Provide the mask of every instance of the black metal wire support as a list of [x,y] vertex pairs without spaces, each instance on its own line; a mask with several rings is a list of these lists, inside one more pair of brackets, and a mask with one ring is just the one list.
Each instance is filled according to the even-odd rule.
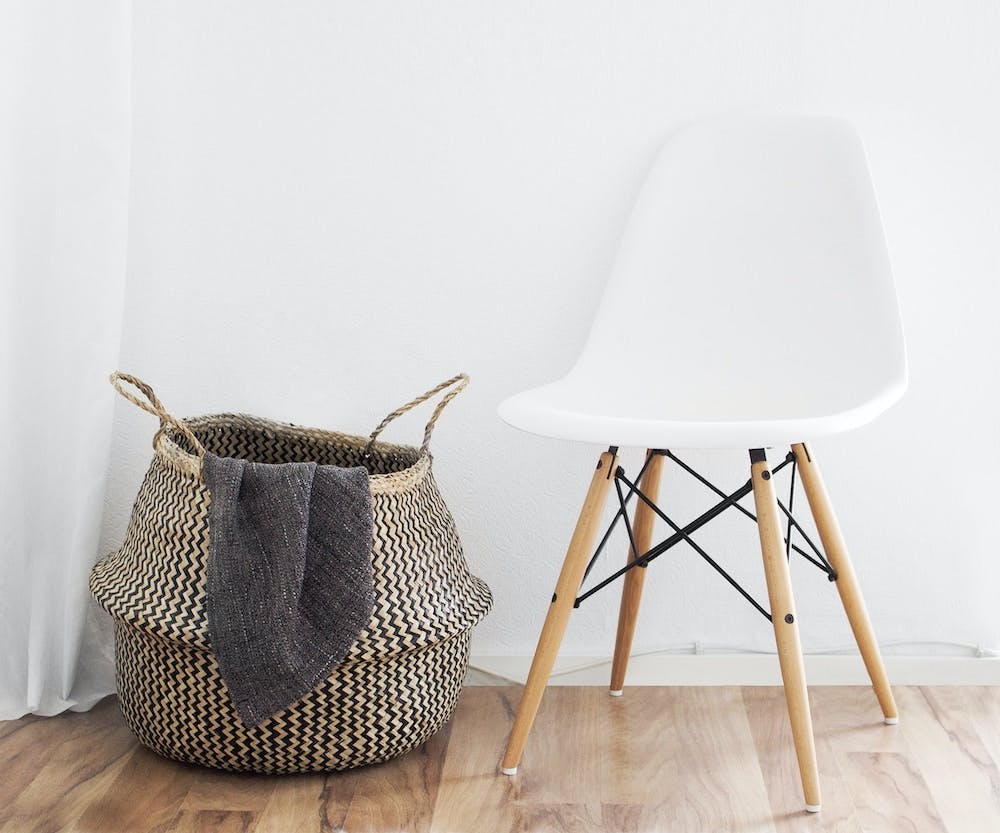
[[[736,580],[713,559],[709,556],[707,552],[694,542],[692,538],[672,520],[643,493],[637,488],[636,493],[643,502],[647,505],[678,534],[683,536],[684,541],[693,549],[751,604],[755,608],[770,621],[771,616]],[[623,473],[619,478],[628,483]],[[634,542],[632,551],[635,552]]]
[[[690,536],[732,506],[756,523],[757,517],[738,502],[752,492],[752,484],[750,480],[734,491],[727,494],[668,450],[656,450],[648,454],[634,482],[628,478],[620,465],[614,472],[618,508],[607,531],[602,538],[584,573],[585,582],[619,521],[624,520],[632,557],[627,564],[579,595],[574,602],[575,607],[634,568],[646,568],[649,563],[681,542],[686,543],[760,613],[770,621],[771,614]],[[638,485],[654,455],[664,455],[722,499],[682,528],[647,496]],[[792,471],[787,508],[780,499],[777,504],[787,520],[785,542],[787,559],[795,552],[824,572],[831,581],[836,581],[837,575],[823,554],[792,514],[797,467],[795,454],[790,451],[782,462],[770,469],[773,476],[789,465]],[[635,496],[670,527],[673,533],[641,555],[638,551],[631,522],[628,515],[628,504]],[[793,531],[797,532],[811,553],[792,543]]]
[[[598,558],[604,549],[619,520],[627,515],[627,505],[634,493],[630,490],[625,499],[624,505],[620,507],[612,520],[611,524],[599,543],[584,572],[583,580],[585,582]],[[641,482],[642,477],[651,461],[652,455],[647,456],[637,478],[637,482]],[[612,447],[615,452],[617,452],[617,447]]]
[[[721,497],[725,497],[725,493],[668,450],[661,453],[674,462],[681,468],[715,493]],[[736,503],[735,508],[744,515],[756,523],[756,515],[741,505]],[[815,564],[811,556],[798,546],[793,544],[790,549]],[[786,457],[786,462],[792,458],[793,472],[797,472],[797,464],[791,451]],[[816,546],[810,542],[809,543],[815,555],[822,559],[822,555]],[[772,471],[777,472],[784,467],[784,463]],[[790,542],[786,538],[786,545]],[[821,569],[823,565],[817,564]],[[835,580],[835,576],[830,580]]]

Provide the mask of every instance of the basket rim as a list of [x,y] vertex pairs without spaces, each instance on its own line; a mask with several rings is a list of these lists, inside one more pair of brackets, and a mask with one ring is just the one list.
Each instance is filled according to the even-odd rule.
[[[240,426],[271,431],[280,436],[305,438],[350,446],[362,453],[369,443],[369,438],[328,429],[316,428],[244,413],[219,413],[184,418],[178,420],[194,431],[224,427]],[[396,471],[382,474],[368,473],[368,480],[372,494],[402,491],[416,486],[429,473],[433,458],[430,452],[417,446],[393,443],[376,440],[371,447],[385,454],[411,460],[410,464]],[[201,459],[183,447],[174,437],[174,432],[168,427],[159,433],[154,443],[155,454],[164,462],[192,478],[201,480]]]

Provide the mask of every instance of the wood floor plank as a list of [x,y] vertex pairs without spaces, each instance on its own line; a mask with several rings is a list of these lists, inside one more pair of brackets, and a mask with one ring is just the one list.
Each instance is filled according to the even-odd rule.
[[901,717],[900,725],[915,761],[928,785],[938,810],[951,833],[979,833],[984,830],[1000,830],[1000,771],[981,739],[966,710],[970,699],[964,693],[948,687],[933,688],[906,688],[900,691],[898,699]]
[[518,780],[518,799],[521,803],[536,805],[558,805],[590,807],[595,818],[600,816],[601,789],[604,778],[607,738],[607,719],[611,699],[603,687],[572,688],[555,686],[546,691],[519,769]]
[[[739,688],[666,687],[630,687],[624,696],[610,700],[613,743],[610,754],[611,771],[604,783],[603,802],[613,808],[606,813],[608,823],[638,824],[640,829],[739,831],[774,832],[769,801],[757,760],[754,744]],[[639,803],[648,808],[637,816],[621,806]]]
[[0,828],[5,833],[60,831],[73,828],[92,804],[95,797],[103,794],[117,778],[136,748],[136,742],[117,714],[117,705],[112,709],[102,708],[99,712],[74,721],[79,726],[65,740],[55,742],[45,750],[45,763],[3,812],[5,820]]
[[[853,796],[858,820],[864,833],[943,833],[947,830],[922,775],[909,756],[896,752],[855,752],[838,755]],[[990,828],[981,828],[982,833]]]
[[[865,833],[885,831],[940,833],[946,829],[932,794],[899,725],[887,726],[881,721],[871,688],[860,686],[826,688],[816,691],[817,710],[822,713],[821,735],[829,742],[854,805],[857,822]],[[896,687],[894,692],[899,703],[906,699],[908,688]],[[902,723],[910,719],[906,709],[900,706]]]
[[408,833],[426,833],[430,828],[433,811],[436,801],[451,730],[450,723],[422,745],[405,756],[367,769],[363,778],[359,778],[343,825],[351,833],[376,833],[387,830],[404,830]]
[[199,777],[193,779],[182,806],[182,811],[249,811],[255,814],[264,809],[281,779],[273,778],[250,773],[234,773],[203,768],[199,773]]
[[985,686],[955,687],[955,696],[962,699],[964,710],[973,724],[984,746],[989,752],[994,764],[1000,767],[1000,689]]
[[359,782],[365,778],[365,770],[352,770],[327,774],[323,780],[318,807],[319,829],[322,833],[343,830],[345,820]]
[[607,761],[607,776],[602,786],[602,803],[623,807],[611,813],[616,816],[623,813],[634,816],[631,806],[669,804],[683,798],[684,785],[681,779],[684,771],[684,757],[675,710],[676,689],[663,690],[646,687],[629,686],[621,697],[607,697],[608,709],[606,724],[609,730],[605,746]]
[[688,794],[688,805],[692,808],[691,821],[700,820],[703,829],[713,829],[721,831],[755,831],[770,833],[774,830],[770,805],[741,693],[738,689],[680,688],[680,709],[676,712],[679,723],[679,740],[684,750],[686,768],[696,777],[699,788]]
[[797,833],[801,831],[834,831],[838,833],[862,833],[855,814],[851,794],[845,782],[829,740],[830,708],[824,697],[826,690],[810,689],[810,700],[816,742],[817,760],[820,776],[823,811],[817,815],[804,812],[802,791],[784,694],[781,687],[745,687],[742,693],[762,775],[768,793],[775,828],[778,833]]
[[79,827],[82,833],[111,833],[115,831],[127,831],[131,833],[166,833],[174,830],[186,795],[199,769],[183,765],[166,759],[143,747],[136,747],[124,766],[103,794],[95,798],[80,818]]
[[29,715],[17,720],[0,723],[4,730],[0,745],[3,776],[0,780],[0,831],[17,807],[17,800],[29,787],[43,769],[49,764],[59,748],[67,749],[73,754],[78,739],[89,734],[100,736],[101,731],[111,731],[112,727],[123,726],[116,698],[107,698],[88,713],[67,712],[46,718]]
[[255,814],[251,811],[241,811],[214,809],[193,810],[189,809],[181,811],[175,822],[172,833],[251,833],[255,820]]
[[582,805],[576,804],[541,804],[529,803],[521,806],[520,810],[521,816],[520,820],[521,828],[528,833],[605,833],[606,829],[602,818],[600,806],[590,803]]
[[675,803],[664,802],[657,804],[606,804],[602,806],[602,820],[604,833],[662,833],[667,830],[671,833],[703,833],[718,830],[772,830],[765,821],[763,827],[752,822],[746,827],[742,828],[735,826],[720,813],[711,817],[700,817],[691,814],[690,809]]
[[[823,734],[830,739],[836,750],[874,752],[897,752],[906,755],[909,751],[899,725],[886,725],[872,689],[867,686],[834,686],[830,687],[814,687],[813,692],[816,715],[822,719]],[[895,687],[893,691],[901,691],[903,687]]]
[[509,777],[499,773],[499,764],[514,717],[514,711],[520,692],[518,687],[467,688],[460,700],[455,714],[430,829],[438,833],[457,833],[461,831],[489,831],[493,833],[518,833],[525,830],[523,812],[517,801],[519,793],[519,776]]
[[342,820],[346,815],[354,786],[341,779],[336,779],[332,782],[340,787],[339,799],[335,798],[334,791],[327,789],[330,777],[322,774],[301,774],[279,778],[266,803],[259,812],[252,828],[252,833],[316,833],[340,829]]

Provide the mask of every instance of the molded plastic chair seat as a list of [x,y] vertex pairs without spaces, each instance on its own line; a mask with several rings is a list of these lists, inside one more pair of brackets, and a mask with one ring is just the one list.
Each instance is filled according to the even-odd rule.
[[[668,397],[681,397],[682,391],[664,391],[664,405],[638,413],[626,414],[615,407],[621,399],[613,393],[614,383],[609,383],[598,389],[568,378],[511,396],[500,405],[499,414],[509,425],[543,436],[601,444],[653,448],[736,448],[743,449],[794,444],[805,438],[813,439],[849,430],[867,423],[897,400],[905,387],[889,389],[881,396],[836,413],[795,418],[775,416],[752,419],[734,419],[721,404],[714,418],[684,419],[690,408],[683,403],[671,404]],[[679,418],[665,419],[652,416],[657,413],[675,413]]]
[[547,436],[607,444],[651,447],[757,447],[798,442],[858,427],[876,417],[903,394],[908,380],[902,330],[879,213],[861,141],[849,122],[827,116],[722,117],[684,128],[668,138],[645,181],[622,238],[616,261],[585,345],[574,367],[561,380],[515,395],[500,405],[499,416],[515,427]]

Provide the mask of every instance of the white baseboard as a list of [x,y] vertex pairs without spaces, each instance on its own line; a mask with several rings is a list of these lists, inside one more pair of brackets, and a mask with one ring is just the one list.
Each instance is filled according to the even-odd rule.
[[[770,654],[713,654],[656,654],[635,656],[629,662],[627,685],[685,686],[696,685],[781,685],[777,656]],[[1000,685],[1000,657],[887,655],[884,660],[889,678],[896,685]],[[807,679],[810,685],[868,685],[868,677],[859,656],[822,654],[805,656]],[[525,681],[531,661],[531,656],[480,656],[472,656],[467,681],[468,685],[494,685]],[[550,684],[556,685],[607,686],[611,661],[606,657],[564,657],[557,661]]]

